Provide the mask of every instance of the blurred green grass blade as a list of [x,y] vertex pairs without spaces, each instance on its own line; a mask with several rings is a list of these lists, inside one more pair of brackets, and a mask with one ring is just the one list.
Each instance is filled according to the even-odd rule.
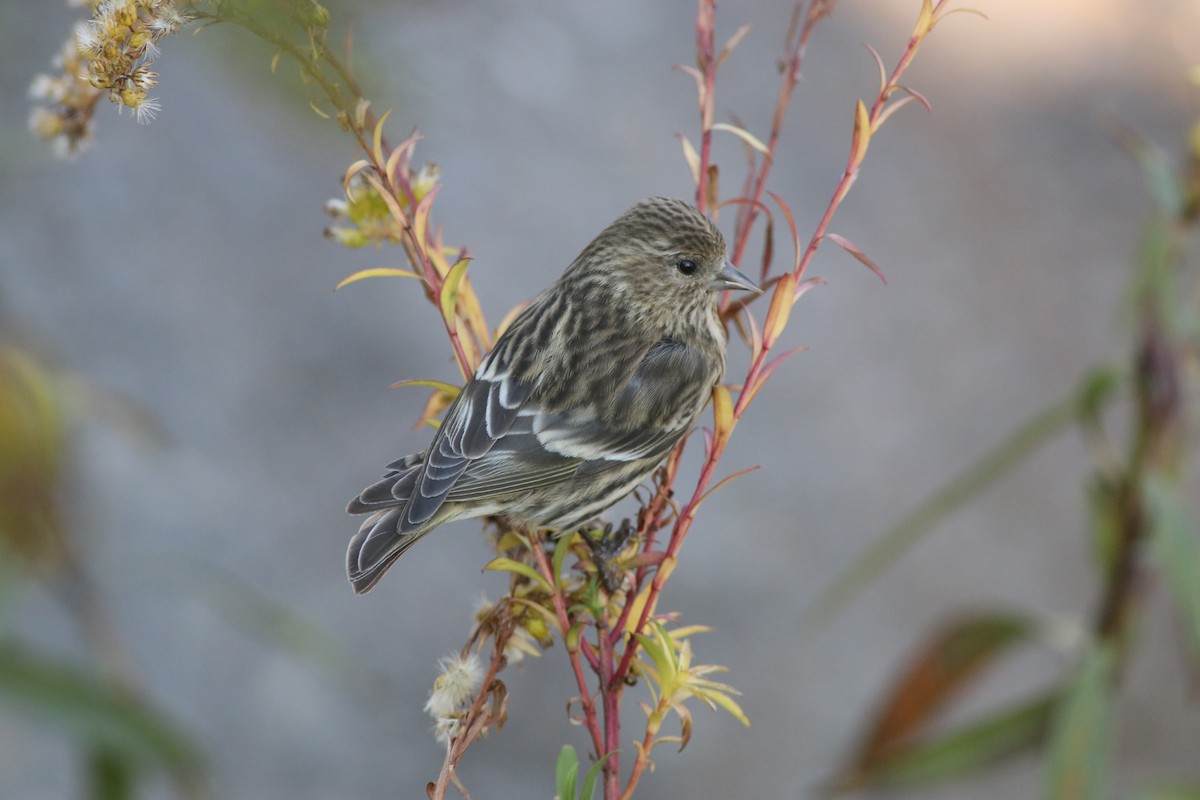
[[1200,530],[1179,489],[1165,475],[1151,472],[1143,478],[1142,490],[1150,511],[1152,537],[1150,551],[1151,557],[1165,574],[1167,584],[1173,595],[1185,621],[1194,657],[1200,659]]
[[162,714],[123,691],[106,684],[79,668],[23,649],[13,644],[0,644],[0,702],[40,718],[67,735],[98,746],[114,757],[141,768],[160,769],[174,777],[192,779],[199,774],[201,761],[198,749],[182,731]]
[[1200,785],[1187,786],[1183,785],[1165,785],[1152,788],[1138,795],[1139,800],[1200,800]]
[[1113,739],[1114,713],[1112,693],[1115,656],[1112,647],[1106,643],[1097,643],[1086,652],[1056,712],[1050,740],[1043,796],[1047,800],[1101,800],[1105,795]]
[[1053,691],[996,712],[983,719],[923,742],[883,762],[869,775],[847,776],[848,788],[864,788],[868,786],[911,788],[923,786],[971,775],[1038,744],[1045,736],[1053,713],[1060,699],[1060,692]]
[[1071,395],[1048,406],[1025,421],[1005,439],[897,522],[888,532],[872,545],[843,571],[804,614],[801,620],[801,629],[810,630],[821,626],[941,521],[1018,464],[1074,421],[1079,413],[1081,391],[1075,390]]
[[98,747],[90,755],[87,765],[89,785],[89,800],[131,800],[136,797],[137,772],[136,767],[120,753],[104,747]]

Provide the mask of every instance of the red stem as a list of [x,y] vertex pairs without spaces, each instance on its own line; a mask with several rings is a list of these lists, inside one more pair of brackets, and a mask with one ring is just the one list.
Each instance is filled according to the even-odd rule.
[[[739,265],[760,209],[761,197],[771,168],[786,114],[799,79],[801,66],[812,31],[817,23],[828,13],[830,7],[820,0],[811,0],[805,20],[795,41],[791,41],[792,30],[789,30],[789,40],[785,49],[784,69],[770,135],[767,147],[773,158],[766,159],[754,180],[753,190],[748,196],[756,202],[744,204],[745,214],[739,216],[739,226],[736,233],[732,261]],[[804,0],[798,0],[794,13],[798,13]]]
[[[584,715],[584,721],[593,741],[593,747],[599,758],[604,755],[605,739],[601,731],[595,707],[579,657],[579,652],[567,649],[568,655],[580,693],[580,700]],[[540,535],[535,531],[529,534],[529,545],[542,576],[548,581],[552,588],[551,596],[565,643],[571,624],[561,589],[557,584],[549,562],[543,548]]]
[[[732,431],[748,407],[755,393],[744,390],[756,384],[763,369],[771,346],[764,345],[754,357],[733,409],[731,425],[725,436],[714,442],[703,466],[693,494],[676,519],[666,552],[667,559],[676,556],[689,530],[699,503],[706,491]],[[829,226],[830,221],[851,187],[857,174],[855,159],[861,160],[861,155],[852,150],[845,169],[819,222],[793,273],[798,285]],[[869,116],[872,125],[878,118],[904,71],[911,62],[922,40],[923,35],[913,34],[895,68],[873,104]],[[667,577],[661,568],[656,572],[645,604],[641,612],[636,630],[641,631],[647,622]],[[637,638],[631,638],[623,652],[621,661],[613,676],[613,680],[624,680],[637,648]],[[933,9],[933,20],[949,0],[939,0]],[[705,0],[701,0],[702,15],[706,6]],[[811,11],[809,19],[804,27],[810,27]]]
[[709,168],[711,157],[712,128],[717,64],[716,65],[714,38],[715,34],[715,0],[699,0],[699,6],[696,30],[697,64],[703,74],[704,80],[704,90],[700,100],[701,122],[701,139],[696,197],[696,207],[702,212],[706,211],[709,188]]

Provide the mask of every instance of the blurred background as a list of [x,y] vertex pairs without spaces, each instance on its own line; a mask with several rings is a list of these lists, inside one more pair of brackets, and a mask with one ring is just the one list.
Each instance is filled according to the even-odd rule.
[[[27,86],[59,50],[80,10],[44,0],[15,0],[0,10],[0,329],[81,386],[62,479],[65,521],[143,691],[201,745],[217,797],[321,800],[419,796],[443,760],[422,707],[442,657],[463,645],[478,598],[501,593],[505,579],[479,571],[490,556],[474,522],[455,523],[419,544],[368,597],[354,597],[343,574],[345,544],[356,527],[343,505],[391,459],[424,446],[428,432],[412,430],[426,395],[388,385],[403,378],[457,379],[436,317],[410,282],[379,280],[331,290],[356,269],[402,265],[399,251],[348,251],[322,238],[324,204],[357,154],[349,137],[312,113],[292,67],[240,30],[216,28],[168,39],[157,65],[163,113],[149,126],[102,107],[93,152],[64,163],[26,132]],[[842,762],[901,662],[931,628],[964,609],[1002,607],[1058,619],[1064,632],[1088,621],[1098,588],[1083,499],[1089,459],[1077,435],[1064,435],[943,524],[815,633],[799,620],[834,577],[896,520],[1044,405],[1066,395],[1089,365],[1127,349],[1117,313],[1148,204],[1139,170],[1105,131],[1114,117],[1177,152],[1200,103],[1186,72],[1200,61],[1200,6],[1191,0],[978,0],[990,20],[953,15],[927,41],[905,81],[931,99],[934,114],[909,106],[874,139],[862,176],[833,223],[886,271],[886,286],[838,248],[822,247],[810,271],[830,281],[796,306],[784,345],[810,348],[777,373],[735,435],[722,470],[764,465],[708,502],[662,604],[716,630],[694,641],[701,661],[725,665],[753,726],[698,708],[695,736],[682,755],[657,752],[658,770],[642,783],[646,797],[812,797]],[[693,82],[670,67],[694,59],[693,3],[387,3],[331,2],[335,33],[352,24],[359,72],[397,141],[414,126],[426,137],[416,152],[444,169],[437,213],[448,242],[471,247],[473,279],[491,321],[553,280],[595,232],[648,194],[691,195],[690,179],[674,133],[698,131]],[[918,0],[844,1],[814,35],[770,187],[789,202],[807,239],[844,167],[855,99],[875,94],[877,73],[863,42],[894,63],[917,15]],[[1120,704],[1114,797],[1162,776],[1196,777],[1200,723],[1171,605],[1160,597],[1146,615]],[[507,727],[470,751],[460,774],[476,798],[551,797],[554,759],[562,743],[587,744],[562,711],[573,687],[560,646],[505,673],[511,699]],[[748,21],[753,29],[719,75],[717,112],[767,137],[789,3],[726,0],[718,11],[718,42]],[[0,705],[0,797],[53,800],[84,793],[76,746],[57,731]],[[40,583],[9,584],[0,626],[27,646],[87,666],[89,650],[70,614]],[[954,712],[965,717],[1054,680],[1066,662],[1044,649],[1004,663]],[[963,782],[919,791],[926,798],[1034,796],[1042,762],[1026,756]],[[717,138],[728,194],[743,161],[736,140]]]

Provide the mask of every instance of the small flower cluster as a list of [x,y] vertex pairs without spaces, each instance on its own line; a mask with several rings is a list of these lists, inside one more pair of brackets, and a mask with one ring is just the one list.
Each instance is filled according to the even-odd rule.
[[162,107],[148,92],[157,84],[157,73],[151,69],[161,40],[179,30],[189,19],[171,0],[102,0],[94,5],[92,18],[78,25],[53,64],[61,72],[55,76],[42,74],[35,77],[30,89],[31,98],[50,105],[35,107],[30,118],[30,128],[40,138],[53,142],[57,154],[65,158],[86,150],[94,138],[94,114],[98,99],[105,94],[117,106],[130,108],[139,122],[150,122]]
[[[346,199],[334,198],[325,204],[325,212],[338,223],[327,228],[324,235],[343,245],[352,248],[359,248],[369,244],[377,246],[401,243],[405,234],[401,223],[392,212],[387,201],[371,183],[358,172],[346,186]],[[418,203],[437,185],[441,170],[434,162],[426,162],[419,171],[411,171],[409,180],[415,198]],[[407,200],[402,193],[398,198],[403,211],[409,211]]]

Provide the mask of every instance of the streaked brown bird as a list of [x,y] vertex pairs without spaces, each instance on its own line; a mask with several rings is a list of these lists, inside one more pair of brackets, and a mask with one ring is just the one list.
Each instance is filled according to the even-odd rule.
[[349,514],[370,513],[350,542],[346,567],[355,592],[367,593],[392,563],[419,539],[448,520],[498,514],[517,524],[571,530],[623,498],[652,473],[697,420],[724,371],[727,336],[718,316],[717,297],[724,289],[762,291],[728,260],[724,238],[710,220],[684,200],[656,197],[634,205],[589,243],[558,280],[534,300],[503,334],[450,407],[429,448],[389,464],[385,475],[348,504]]

